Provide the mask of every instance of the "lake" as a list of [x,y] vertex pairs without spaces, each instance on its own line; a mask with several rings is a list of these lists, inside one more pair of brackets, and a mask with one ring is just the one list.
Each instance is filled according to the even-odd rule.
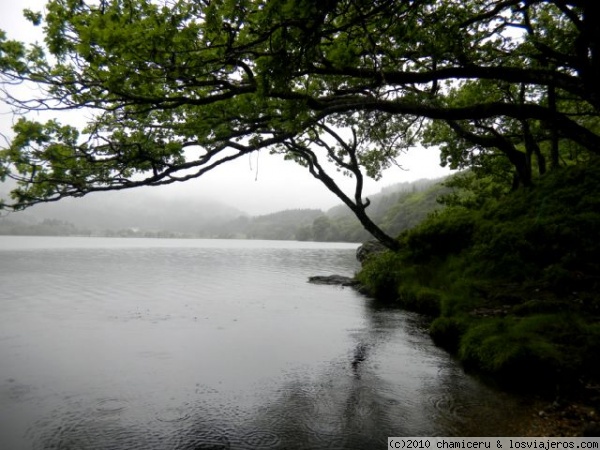
[[357,245],[268,241],[15,237],[0,236],[0,449],[123,449],[347,449],[386,448],[388,436],[484,436],[517,435],[531,410],[525,400],[497,391],[468,376],[449,354],[433,345],[420,316],[384,306],[348,288],[308,284],[308,276],[337,274],[350,276],[359,268],[354,256]]

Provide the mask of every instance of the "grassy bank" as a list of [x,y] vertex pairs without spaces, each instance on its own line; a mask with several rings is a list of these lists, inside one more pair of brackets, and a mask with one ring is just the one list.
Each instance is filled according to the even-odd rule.
[[364,265],[357,278],[373,296],[432,316],[431,334],[436,343],[456,353],[465,366],[489,375],[506,386],[555,392],[559,389],[578,389],[600,380],[600,190],[600,163],[596,163],[557,170],[539,180],[535,187],[514,192],[497,201],[491,199],[478,209],[453,206],[433,215],[416,227],[399,235],[402,251],[373,256]]

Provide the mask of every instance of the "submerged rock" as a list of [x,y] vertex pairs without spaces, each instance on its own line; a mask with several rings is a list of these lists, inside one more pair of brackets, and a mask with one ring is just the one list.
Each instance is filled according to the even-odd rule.
[[332,285],[347,286],[357,286],[358,282],[353,278],[339,275],[330,275],[328,276],[313,276],[309,277],[308,282],[314,284]]

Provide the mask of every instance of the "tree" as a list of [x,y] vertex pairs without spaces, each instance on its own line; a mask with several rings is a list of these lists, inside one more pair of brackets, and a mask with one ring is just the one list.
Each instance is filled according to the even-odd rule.
[[[218,0],[99,0],[49,0],[46,15],[26,10],[28,20],[45,26],[46,46],[20,44],[0,35],[0,69],[4,84],[33,83],[44,91],[38,98],[16,98],[5,88],[8,103],[25,110],[89,109],[95,114],[83,130],[53,121],[40,123],[21,117],[14,126],[15,137],[0,155],[2,176],[16,179],[19,183],[7,208],[21,209],[30,205],[93,192],[173,183],[199,177],[227,162],[266,147],[302,165],[351,208],[368,231],[388,247],[397,249],[397,243],[370,220],[362,190],[364,176],[377,177],[408,147],[421,141],[425,127],[443,123],[451,128],[447,141],[457,138],[483,148],[505,145],[505,156],[519,158],[519,143],[505,134],[520,125],[523,138],[538,140],[537,129],[552,130],[551,143],[570,142],[592,155],[600,151],[600,139],[596,127],[600,102],[600,32],[596,25],[600,16],[592,0],[374,0]],[[325,161],[356,180],[354,192],[348,196],[335,182]],[[485,85],[524,89],[524,96],[487,97]],[[491,143],[489,123],[507,125]]]
[[328,216],[321,216],[316,218],[313,222],[312,227],[312,234],[314,239],[318,241],[332,241],[335,235],[335,231],[332,223]]

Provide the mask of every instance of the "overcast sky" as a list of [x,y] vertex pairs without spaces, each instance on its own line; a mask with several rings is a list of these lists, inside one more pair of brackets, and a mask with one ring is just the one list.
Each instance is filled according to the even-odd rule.
[[[264,150],[259,154],[255,154],[227,164],[207,174],[200,179],[180,185],[156,188],[164,195],[197,195],[226,203],[254,215],[295,208],[318,208],[325,209],[342,203],[303,168],[290,161],[284,161],[282,157],[270,155]],[[382,187],[400,182],[411,181],[423,178],[436,178],[449,174],[448,170],[440,167],[438,152],[433,149],[416,148],[397,159],[402,168],[394,167],[386,171],[382,179],[377,183],[371,180],[366,183],[365,194],[372,194],[380,191]],[[29,8],[36,11],[43,9],[46,0],[0,0],[0,29],[5,30],[10,38],[32,41],[42,41],[41,29],[32,26],[22,18],[22,9]],[[0,133],[9,136],[12,117],[3,103],[0,107]],[[342,184],[350,190],[352,185],[342,180]]]

